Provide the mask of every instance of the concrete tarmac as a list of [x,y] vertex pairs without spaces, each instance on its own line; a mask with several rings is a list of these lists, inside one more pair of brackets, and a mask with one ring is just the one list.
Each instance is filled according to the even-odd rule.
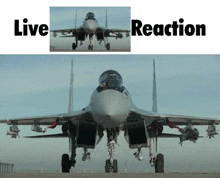
[[188,172],[181,173],[177,172],[161,173],[135,173],[111,173],[107,174],[103,173],[55,173],[45,172],[41,173],[27,172],[15,172],[13,173],[0,173],[0,178],[48,178],[60,178],[58,177],[67,178],[115,178],[141,178],[189,178],[205,178],[209,177],[214,178],[220,178],[220,172]]

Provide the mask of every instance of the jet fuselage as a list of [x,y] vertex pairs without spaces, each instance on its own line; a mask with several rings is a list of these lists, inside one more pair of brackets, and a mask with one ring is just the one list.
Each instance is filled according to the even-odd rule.
[[83,26],[82,26],[85,32],[85,33],[90,34],[95,34],[96,31],[99,26],[96,20],[88,19],[89,20],[85,20],[83,23]]
[[94,13],[90,12],[88,13],[87,13],[86,17],[83,23],[83,26],[82,26],[85,32],[85,33],[90,34],[95,34],[96,31],[99,26],[96,19],[95,20],[95,16]]
[[109,70],[105,72],[100,76],[100,81],[99,86],[93,93],[90,102],[90,110],[94,120],[105,128],[111,128],[120,127],[126,120],[131,110],[132,105],[131,98],[128,92],[122,85],[122,79],[120,75],[120,74],[115,71],[111,70]]

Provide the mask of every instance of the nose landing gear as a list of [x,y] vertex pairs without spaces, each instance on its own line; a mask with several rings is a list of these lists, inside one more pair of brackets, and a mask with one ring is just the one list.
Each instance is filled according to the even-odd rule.
[[93,50],[93,45],[89,45],[88,48],[88,50]]
[[91,42],[93,38],[93,35],[89,35],[89,43],[88,50],[93,50],[93,46]]
[[108,148],[108,152],[110,157],[107,161],[106,159],[105,168],[105,173],[112,173],[110,172],[117,173],[118,171],[118,163],[116,159],[113,159],[113,157],[115,153],[115,143],[117,143],[117,138],[119,134],[119,128],[113,128],[111,129],[107,129],[108,145],[107,143]]
[[105,173],[112,173],[110,172],[117,173],[118,171],[118,163],[116,159],[113,159],[113,157],[115,153],[115,145],[114,141],[110,141],[112,142],[108,143],[108,150],[110,158],[111,159],[106,160],[105,167]]

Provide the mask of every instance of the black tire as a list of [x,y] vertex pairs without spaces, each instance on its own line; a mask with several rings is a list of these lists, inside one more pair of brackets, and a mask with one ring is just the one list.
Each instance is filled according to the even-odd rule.
[[106,48],[108,50],[110,50],[110,43],[107,43]]
[[117,173],[118,171],[118,164],[117,160],[113,160],[113,173]]
[[62,173],[69,173],[70,171],[70,164],[69,155],[67,154],[63,154],[62,156],[62,160],[61,165],[62,163],[61,167],[62,165]]
[[111,170],[110,166],[111,168],[110,161],[111,160],[106,160],[105,167],[105,173],[110,173],[110,168]]
[[72,43],[72,49],[75,50],[77,46],[75,43]]
[[93,45],[91,45],[91,50],[93,50]]
[[163,154],[158,154],[156,158],[155,169],[155,173],[164,173],[164,158]]

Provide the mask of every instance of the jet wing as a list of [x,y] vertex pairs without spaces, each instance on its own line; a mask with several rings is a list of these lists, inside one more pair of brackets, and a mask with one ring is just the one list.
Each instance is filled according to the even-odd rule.
[[107,31],[111,33],[124,32],[130,32],[130,30],[120,29],[107,29],[109,28],[105,29],[105,31]]
[[[161,135],[158,135],[158,138],[179,138],[183,135],[179,134],[175,134],[165,133],[161,133]],[[198,138],[205,138],[202,136],[198,136]]]
[[57,33],[65,33],[78,32],[84,29],[81,27],[77,28],[65,29],[54,30],[50,30],[50,32]]
[[55,134],[45,135],[29,136],[25,136],[22,138],[63,138],[68,137],[68,135],[64,135],[63,133],[59,134]]
[[51,115],[35,117],[17,118],[14,119],[0,120],[0,125],[1,123],[5,123],[9,125],[10,125],[13,123],[15,123],[19,125],[32,125],[36,122],[40,125],[50,125],[57,119],[59,119],[59,121],[58,125],[62,125],[67,121],[71,119],[80,120],[90,120],[92,119],[91,115],[89,111],[89,107],[87,107],[82,110],[77,111],[70,114],[68,113],[61,114],[55,115]]
[[139,109],[134,106],[133,107],[131,115],[133,114],[134,116],[138,117],[138,116],[147,121],[149,121],[146,123],[151,123],[154,121],[158,121],[162,123],[164,125],[168,125],[166,121],[167,118],[172,124],[177,125],[186,125],[189,123],[191,123],[193,125],[208,125],[211,123],[215,123],[213,124],[217,125],[220,123],[220,119],[214,118],[203,117],[193,116],[176,115],[166,114],[162,114],[154,112],[150,112]]

